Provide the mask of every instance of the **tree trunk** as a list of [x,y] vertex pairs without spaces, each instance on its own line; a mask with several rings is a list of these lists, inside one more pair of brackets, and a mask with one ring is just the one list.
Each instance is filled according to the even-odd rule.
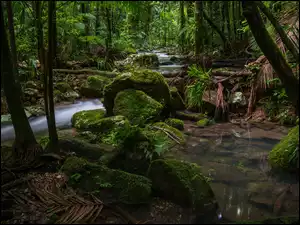
[[184,47],[185,43],[185,32],[183,32],[183,30],[185,26],[185,22],[184,7],[184,2],[182,1],[180,1],[180,29],[181,34],[180,38],[181,52],[183,53],[185,49]]
[[223,42],[224,46],[224,48],[225,48],[227,41],[227,39],[223,32],[219,29],[217,25],[215,24],[214,23],[208,16],[204,10],[203,12],[203,16],[204,18],[208,23],[220,36]]
[[290,100],[296,108],[297,114],[299,117],[299,81],[294,75],[291,68],[270,36],[266,29],[264,25],[257,6],[254,1],[245,1],[242,3],[243,7],[243,13],[248,23],[254,37],[258,45],[272,66],[281,81]]
[[97,1],[96,4],[96,17],[95,26],[96,36],[99,36],[100,34],[100,2]]
[[35,1],[35,15],[36,25],[37,43],[38,53],[38,57],[41,67],[43,73],[44,73],[45,63],[45,50],[43,44],[43,27],[41,19],[42,10],[41,7],[41,2],[39,1]]
[[52,18],[53,22],[52,20],[53,26],[53,35],[52,33],[53,37],[53,64],[52,68],[57,68],[58,66],[59,61],[58,63],[57,52],[57,31],[56,14],[56,2],[53,7],[54,7],[53,20]]
[[48,51],[47,64],[48,86],[48,90],[49,112],[49,119],[48,123],[49,139],[49,146],[50,150],[56,152],[59,150],[58,147],[58,139],[55,121],[54,103],[53,96],[53,67],[54,57],[53,53],[54,45],[54,30],[55,28],[54,19],[56,16],[56,2],[54,1],[49,1],[48,4]]
[[227,27],[228,39],[231,40],[231,29],[230,24],[229,9],[229,3],[231,2],[224,1],[224,9],[225,19]]
[[293,43],[287,35],[282,27],[273,15],[271,11],[260,1],[259,1],[255,3],[257,4],[257,5],[260,9],[266,16],[273,26],[279,35],[281,39],[284,44],[288,49],[291,53],[296,61],[299,63],[299,50],[295,47]]
[[[166,23],[163,24],[165,24],[164,31],[164,48],[167,44],[167,30]],[[166,10],[166,2],[163,2],[163,12],[164,18],[165,20]]]
[[198,58],[200,55],[200,54],[203,50],[203,36],[201,32],[202,32],[203,24],[203,2],[201,1],[196,1],[195,6],[195,21],[196,25],[195,34],[195,54]]
[[8,40],[4,21],[2,4],[0,4],[0,32],[1,40],[0,44],[1,54],[1,81],[4,91],[6,98],[9,111],[10,112],[15,133],[15,152],[17,157],[20,157],[29,155],[33,156],[35,153],[32,148],[38,145],[25,113],[24,107],[22,102],[20,98],[21,94],[21,89],[17,84],[15,80],[15,76],[12,61],[12,57],[11,52],[9,48]]
[[234,32],[233,33],[235,41],[237,38],[237,32],[236,21],[237,23],[236,9],[235,9],[238,2],[233,1],[232,4],[232,14],[233,30]]
[[[18,67],[17,54],[15,40],[14,24],[13,17],[14,19],[12,8],[12,2],[10,1],[6,1],[7,7],[8,24],[10,43],[10,45],[12,57],[12,62],[14,71],[15,79],[17,85],[20,90],[22,90],[21,85],[19,80]],[[23,94],[21,91],[21,95],[23,96]]]
[[105,68],[108,70],[110,70],[112,67],[113,60],[112,59],[112,40],[112,34],[111,21],[110,17],[111,15],[110,10],[111,9],[106,6],[105,8],[106,16],[107,35],[106,42],[106,51],[105,64]]
[[221,23],[221,29],[222,33],[225,33],[225,24],[226,20],[225,15],[225,2],[221,2],[221,9],[220,7],[221,11],[222,20]]

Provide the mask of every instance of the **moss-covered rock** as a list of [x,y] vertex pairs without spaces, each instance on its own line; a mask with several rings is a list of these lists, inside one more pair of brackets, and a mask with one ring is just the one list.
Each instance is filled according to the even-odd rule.
[[72,89],[70,85],[68,83],[64,82],[59,82],[55,84],[54,87],[55,88],[59,91],[63,93],[66,92],[72,91]]
[[145,177],[133,174],[118,170],[110,169],[105,166],[94,163],[89,162],[82,158],[74,157],[67,158],[62,167],[62,171],[63,171],[70,176],[69,182],[71,186],[79,188],[87,192],[91,192],[96,195],[97,195],[103,200],[111,200],[129,204],[136,204],[148,202],[150,200],[151,192],[151,181]]
[[196,125],[199,127],[204,127],[209,125],[210,124],[210,120],[207,118],[203,118],[205,119],[202,119],[198,121],[197,121]]
[[184,122],[182,120],[174,118],[168,118],[165,122],[166,124],[179,130],[184,130]]
[[170,87],[171,99],[171,106],[172,110],[176,111],[177,110],[183,110],[185,109],[185,105],[183,100],[178,91],[176,87]]
[[101,109],[96,109],[94,110],[87,110],[78,112],[74,114],[71,120],[72,124],[72,126],[78,129],[83,130],[97,129],[97,125],[100,120],[105,117],[105,110]]
[[[182,132],[175,128],[163,122],[158,122],[151,125],[151,126],[155,128],[156,127],[160,128],[157,130],[161,132],[161,135],[165,135],[167,134],[163,131],[164,130],[168,132],[168,133],[174,135],[172,136],[176,136],[176,139],[182,144],[186,143],[185,142],[185,138]],[[160,129],[161,129],[162,129],[161,131]]]
[[284,137],[272,150],[269,154],[269,161],[272,167],[272,168],[276,169],[293,170],[299,169],[299,163],[298,159],[299,155],[299,125],[290,130],[287,136]]
[[116,78],[109,84],[105,86],[104,91],[104,105],[106,109],[108,115],[113,115],[114,101],[115,98],[118,93],[126,89],[133,89],[142,91],[160,103],[164,106],[164,114],[168,114],[170,105],[170,100],[171,98],[169,88],[163,77],[160,73],[149,70],[136,70],[138,71],[128,73],[124,73],[120,76]]
[[91,98],[99,98],[103,96],[103,90],[105,86],[106,85],[110,82],[110,78],[109,80],[108,78],[103,76],[96,75],[94,76],[90,76],[88,77],[86,82],[81,86],[80,91],[81,95]]
[[148,176],[152,181],[154,191],[156,195],[169,199],[175,202],[184,206],[190,207],[196,210],[203,210],[206,206],[210,204],[214,204],[215,197],[213,192],[205,177],[202,174],[199,166],[191,163],[178,161],[173,159],[165,160],[159,159],[153,161],[149,167]]
[[299,224],[299,217],[297,216],[281,216],[283,217],[266,218],[268,219],[258,220],[253,220],[237,221],[233,223],[226,223],[229,224]]
[[184,120],[188,120],[195,121],[195,122],[207,117],[205,114],[199,113],[195,113],[183,111],[176,111],[175,116],[176,118]]
[[114,106],[113,111],[115,115],[122,115],[129,119],[132,124],[139,125],[158,119],[163,107],[161,104],[143,92],[138,90],[129,89],[119,92],[117,95],[114,102]]

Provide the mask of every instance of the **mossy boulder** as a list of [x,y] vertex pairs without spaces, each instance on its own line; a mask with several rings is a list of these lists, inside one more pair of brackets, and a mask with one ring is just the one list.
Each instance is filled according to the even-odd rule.
[[176,111],[175,116],[175,117],[179,119],[186,120],[195,121],[195,122],[205,118],[208,117],[205,114],[201,113],[194,113],[187,111]]
[[182,120],[174,118],[168,118],[165,122],[166,124],[179,130],[184,130],[184,122]]
[[274,169],[281,169],[290,171],[299,170],[299,160],[298,162],[299,154],[299,125],[290,130],[287,136],[284,137],[272,150],[269,154],[269,162]]
[[80,97],[78,93],[72,90],[71,86],[68,83],[64,82],[58,82],[54,85],[55,91],[54,89],[54,94],[55,102],[64,101],[73,101],[78,98]]
[[182,162],[177,160],[171,159],[165,160],[159,159],[153,161],[150,166],[148,172],[148,176],[152,181],[152,187],[156,195],[173,201],[178,204],[198,210],[203,210],[206,206],[211,204],[215,204],[215,197],[213,192],[211,188],[206,179],[201,172],[200,168],[198,165],[186,162]]
[[97,128],[97,125],[100,120],[105,117],[105,110],[101,109],[96,109],[94,110],[86,110],[78,112],[74,114],[71,120],[72,124],[72,126],[78,129],[83,130],[88,130],[93,128]]
[[183,110],[185,109],[185,105],[183,100],[178,91],[176,87],[170,87],[171,99],[171,106],[172,110],[176,111],[177,110]]
[[161,104],[143,92],[138,90],[128,89],[118,93],[114,101],[114,105],[113,112],[116,115],[122,115],[129,119],[132,124],[139,125],[144,124],[144,123],[158,119],[163,107]]
[[280,217],[268,218],[261,220],[250,220],[238,221],[231,223],[226,223],[229,224],[299,224],[299,216],[282,216]]
[[62,167],[62,171],[66,173],[70,177],[69,184],[74,187],[79,188],[84,191],[92,193],[100,197],[104,201],[116,201],[121,202],[127,204],[137,204],[144,203],[149,201],[151,197],[151,181],[145,177],[133,174],[128,173],[123,171],[111,169],[103,165],[98,164],[89,162],[83,158],[75,157],[68,157],[65,161]]
[[204,127],[209,125],[210,124],[210,120],[207,118],[203,118],[205,119],[202,119],[198,121],[197,121],[196,125],[199,127]]
[[169,88],[163,77],[160,73],[149,70],[137,70],[137,71],[126,73],[124,73],[120,76],[114,79],[112,82],[105,86],[104,91],[104,105],[109,116],[113,115],[114,101],[115,98],[118,93],[126,89],[133,89],[142,91],[163,105],[164,108],[163,113],[167,115],[169,114],[170,106],[170,100],[171,98]]
[[103,76],[96,75],[94,76],[90,76],[88,77],[86,82],[81,86],[80,91],[81,95],[91,98],[99,98],[103,96],[103,90],[105,86],[106,85],[110,82],[110,78],[109,80],[108,78]]
[[72,91],[72,89],[70,85],[68,83],[64,82],[57,82],[54,86],[54,88],[63,93],[65,92]]
[[185,142],[185,138],[182,132],[175,128],[163,122],[158,122],[151,125],[152,127],[157,128],[158,131],[161,132],[161,135],[166,135],[165,131],[173,136],[175,136],[175,138],[180,144],[184,144]]

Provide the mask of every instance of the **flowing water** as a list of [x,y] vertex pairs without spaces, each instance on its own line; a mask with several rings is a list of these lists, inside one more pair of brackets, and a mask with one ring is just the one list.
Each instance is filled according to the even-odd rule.
[[[66,128],[70,128],[71,126],[71,119],[73,115],[77,112],[85,110],[99,109],[103,109],[104,107],[102,103],[97,99],[90,99],[92,100],[81,101],[77,101],[73,104],[62,106],[60,106],[56,107],[55,112],[56,126],[61,129]],[[47,125],[47,121],[45,116],[41,116],[39,117],[31,118],[29,121],[32,129],[35,134],[43,133],[48,130]],[[7,141],[13,139],[15,135],[13,126],[10,124],[6,125],[1,125],[1,142]]]

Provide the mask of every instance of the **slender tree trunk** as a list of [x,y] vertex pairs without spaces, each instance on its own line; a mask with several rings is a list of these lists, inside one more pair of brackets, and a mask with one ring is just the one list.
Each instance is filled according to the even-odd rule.
[[5,27],[2,4],[0,4],[0,34],[1,40],[0,44],[1,58],[1,81],[4,91],[6,98],[9,111],[10,112],[15,133],[15,152],[17,157],[22,157],[30,155],[34,157],[35,153],[33,147],[36,148],[37,144],[36,140],[25,113],[24,107],[20,97],[21,95],[21,89],[17,84],[15,80],[14,68],[13,67],[11,50],[10,52],[9,48],[8,39]]
[[[19,89],[22,90],[19,78],[18,69],[17,51],[16,50],[15,37],[14,24],[13,17],[14,19],[12,8],[12,2],[10,1],[6,1],[7,7],[8,25],[9,35],[11,52],[12,56],[12,60],[14,72],[15,78],[16,83]],[[21,96],[19,97],[23,96],[23,92],[21,92]]]
[[233,28],[233,32],[234,38],[236,41],[237,37],[237,30],[236,21],[237,23],[236,8],[237,2],[233,1],[232,4],[232,16]]
[[227,27],[228,39],[231,40],[231,30],[230,23],[229,8],[229,3],[231,2],[224,1],[224,9],[225,19]]
[[110,15],[111,17],[110,8],[106,7],[105,6],[106,18],[107,33],[106,44],[106,49],[105,66],[107,70],[108,70],[112,68],[113,59],[112,58],[112,33],[111,22]]
[[43,27],[41,19],[41,15],[42,11],[41,6],[41,2],[39,1],[35,1],[35,11],[36,29],[37,39],[38,57],[39,61],[41,65],[42,70],[44,73],[44,71],[45,65],[44,67],[45,61],[45,50],[43,44]]
[[195,6],[195,21],[196,25],[195,34],[195,54],[198,58],[203,50],[203,37],[202,33],[203,23],[203,2],[201,1],[196,1]]
[[207,15],[205,11],[203,11],[203,16],[204,18],[208,23],[220,36],[223,42],[224,46],[224,48],[225,48],[227,41],[227,39],[225,35],[218,27]]
[[297,114],[299,117],[299,83],[298,79],[294,75],[291,68],[270,36],[266,29],[258,9],[256,3],[253,1],[243,1],[243,13],[248,23],[254,37],[258,45],[272,66],[281,81],[290,100],[296,108]]
[[[167,44],[167,29],[166,24],[165,22],[164,33],[164,46],[168,45]],[[166,10],[166,2],[163,2],[163,12],[164,18],[165,20]]]
[[56,2],[54,1],[49,1],[48,4],[48,43],[49,41],[48,48],[47,66],[48,84],[48,90],[49,112],[49,119],[48,123],[49,137],[49,146],[50,150],[56,152],[59,150],[58,147],[58,138],[55,121],[54,101],[53,96],[53,63],[55,59],[54,58],[53,52],[54,46],[54,30],[55,28],[54,19],[56,16]]
[[222,16],[221,29],[222,33],[225,33],[225,25],[226,21],[225,14],[225,2],[221,2],[221,18]]
[[299,51],[297,48],[290,39],[282,27],[273,15],[271,11],[260,1],[255,2],[260,9],[266,16],[273,26],[279,35],[281,39],[284,44],[288,49],[291,53],[296,61],[299,63]]
[[181,34],[180,38],[181,52],[183,53],[185,49],[184,47],[185,43],[185,32],[183,32],[183,30],[185,27],[185,22],[184,7],[184,2],[182,1],[179,2],[180,6],[180,29]]
[[[210,18],[214,18],[213,10],[214,4],[213,0],[212,2],[211,0],[209,7],[209,16]],[[214,29],[211,29],[211,47],[213,50],[214,36]],[[203,15],[204,17],[204,12]]]
[[96,36],[99,36],[100,34],[100,3],[98,0],[96,3],[96,17],[95,26]]
[[56,2],[54,5],[53,22],[52,21],[53,25],[53,60],[54,58],[53,63],[53,68],[57,68],[59,64],[57,56],[57,31],[56,14]]

